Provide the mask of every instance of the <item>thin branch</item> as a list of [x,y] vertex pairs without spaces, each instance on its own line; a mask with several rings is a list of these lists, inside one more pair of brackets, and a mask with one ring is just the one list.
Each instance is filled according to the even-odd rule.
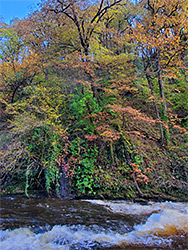
[[92,24],[100,13],[104,2],[104,0],[101,0],[100,6],[97,13],[96,14],[91,21]]
[[108,9],[114,6],[122,1],[123,0],[114,1],[114,3],[113,3],[109,5],[108,5],[102,9],[102,6],[104,1],[102,0],[98,11],[91,21],[92,24],[96,19],[98,17],[97,23],[99,22],[102,17],[107,11]]
[[155,10],[154,12],[154,7],[151,6],[150,1],[151,0],[147,0],[149,1],[146,3],[148,3],[148,7],[152,10],[152,14],[154,14]]

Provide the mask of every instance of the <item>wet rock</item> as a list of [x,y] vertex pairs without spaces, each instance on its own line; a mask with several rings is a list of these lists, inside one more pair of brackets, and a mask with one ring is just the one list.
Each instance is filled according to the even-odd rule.
[[60,186],[59,191],[59,195],[61,199],[67,199],[65,200],[74,199],[75,197],[75,195],[73,194],[71,194],[71,189],[69,183],[69,179],[66,175],[65,168],[64,170],[63,166],[60,174],[59,182]]

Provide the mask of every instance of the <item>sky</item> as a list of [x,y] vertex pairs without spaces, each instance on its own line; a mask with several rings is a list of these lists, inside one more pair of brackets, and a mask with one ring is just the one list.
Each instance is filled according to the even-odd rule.
[[21,19],[22,18],[26,16],[31,10],[31,8],[36,8],[38,2],[40,2],[40,0],[0,0],[0,16],[3,17],[3,21],[4,21],[9,24],[11,20],[12,19],[16,18],[16,17]]

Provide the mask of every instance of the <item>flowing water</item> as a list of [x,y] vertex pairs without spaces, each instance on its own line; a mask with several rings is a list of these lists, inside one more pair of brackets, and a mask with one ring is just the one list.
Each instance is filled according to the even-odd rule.
[[34,199],[28,199],[16,196],[14,197],[1,197],[1,211],[0,250],[52,250],[56,249],[61,250],[86,250],[91,249],[100,250],[104,249],[113,250],[125,249],[130,250],[140,250],[142,249],[155,250],[179,249],[184,250],[188,249],[188,203],[176,203],[170,202],[156,203],[150,202],[146,205],[124,201],[81,200]]

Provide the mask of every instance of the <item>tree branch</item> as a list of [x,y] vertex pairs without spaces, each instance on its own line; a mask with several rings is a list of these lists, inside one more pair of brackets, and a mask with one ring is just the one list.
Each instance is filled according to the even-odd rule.
[[96,19],[98,17],[97,23],[99,22],[102,17],[106,12],[107,10],[114,6],[122,1],[123,0],[114,1],[112,4],[108,5],[102,9],[102,7],[104,0],[102,0],[98,11],[91,21],[92,24]]

